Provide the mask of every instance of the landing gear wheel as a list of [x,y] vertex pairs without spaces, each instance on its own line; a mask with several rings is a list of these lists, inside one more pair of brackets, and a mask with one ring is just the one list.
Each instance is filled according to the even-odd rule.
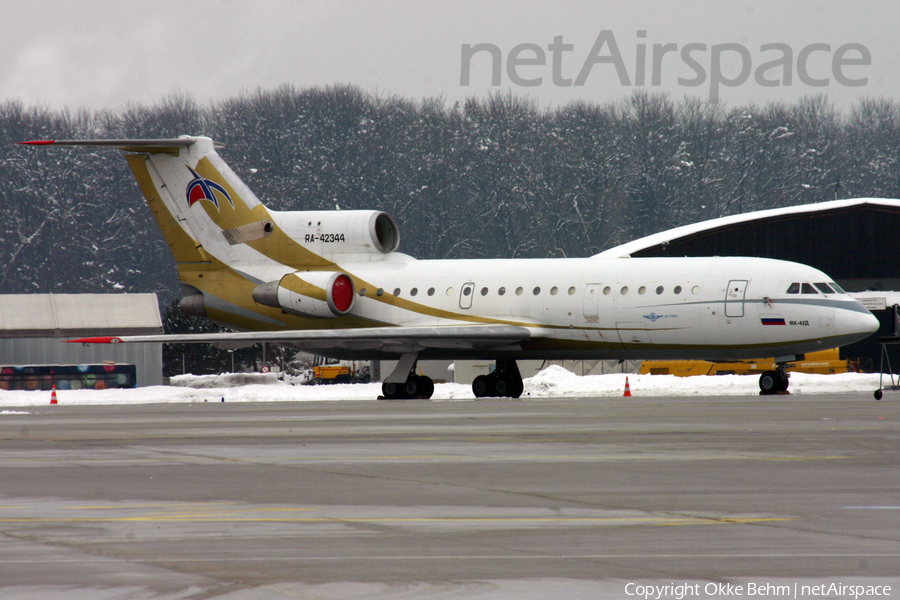
[[424,381],[422,395],[430,399],[433,395],[435,389],[433,380],[426,376],[421,377]]
[[874,398],[877,400],[881,400],[883,396],[882,390],[880,389],[879,389],[874,392]]
[[428,376],[413,376],[412,378],[416,388],[415,393],[410,393],[409,390],[410,381],[407,382],[407,391],[410,395],[411,398],[419,398],[430,399],[434,392],[434,383]]
[[397,383],[391,382],[384,382],[382,385],[382,394],[385,399],[391,400],[402,399],[406,397],[403,395],[404,387]]
[[779,379],[776,372],[770,370],[762,373],[759,380],[760,394],[763,395],[773,395],[777,393],[779,386]]
[[496,366],[495,374],[504,384],[505,389],[498,395],[511,398],[519,398],[524,390],[524,385],[517,364],[515,360],[498,360]]
[[780,393],[787,393],[789,385],[789,376],[783,365],[779,365],[776,369],[763,372],[759,379],[760,395],[772,395]]
[[419,376],[412,376],[408,378],[403,387],[404,392],[406,398],[416,398],[419,394],[421,385]]
[[507,397],[509,394],[510,382],[506,379],[502,377],[497,377],[494,383],[494,388],[497,396],[502,397]]
[[472,386],[473,392],[476,398],[479,398],[491,396],[493,391],[493,386],[490,377],[485,375],[480,375],[474,379]]
[[783,372],[776,371],[776,375],[779,378],[777,386],[777,392],[787,392],[789,385],[789,381],[787,373],[782,371]]

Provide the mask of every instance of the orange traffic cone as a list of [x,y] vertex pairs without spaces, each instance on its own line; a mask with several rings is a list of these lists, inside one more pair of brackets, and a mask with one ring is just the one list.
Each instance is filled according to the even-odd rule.
[[629,381],[627,376],[626,375],[626,380],[623,397],[631,397],[632,395],[630,389]]
[[51,397],[50,402],[51,405],[55,405],[58,404],[57,397],[56,388],[55,383],[52,387]]

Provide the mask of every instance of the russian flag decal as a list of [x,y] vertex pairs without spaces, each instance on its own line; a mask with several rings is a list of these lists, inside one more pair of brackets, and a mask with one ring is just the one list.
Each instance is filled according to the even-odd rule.
[[766,326],[771,325],[778,325],[783,326],[786,324],[784,318],[761,318],[762,325]]

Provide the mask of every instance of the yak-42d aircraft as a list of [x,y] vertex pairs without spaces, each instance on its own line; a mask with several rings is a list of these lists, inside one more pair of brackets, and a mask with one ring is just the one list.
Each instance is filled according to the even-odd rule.
[[819,270],[791,262],[747,257],[418,260],[397,251],[401,234],[392,216],[376,210],[351,210],[279,212],[267,209],[217,153],[218,145],[209,138],[185,136],[174,139],[22,142],[30,145],[107,146],[125,151],[127,160],[175,258],[184,295],[180,306],[189,314],[206,316],[239,332],[210,334],[121,336],[74,340],[87,343],[171,342],[241,343],[280,342],[323,356],[348,359],[400,359],[396,368],[382,383],[386,399],[430,397],[435,387],[430,379],[416,374],[417,359],[495,359],[496,370],[473,381],[474,395],[519,397],[524,388],[516,359],[684,359],[737,360],[774,355],[777,369],[760,375],[761,393],[774,393],[789,387],[785,364],[802,358],[804,353],[844,345],[865,338],[879,328],[878,320]]

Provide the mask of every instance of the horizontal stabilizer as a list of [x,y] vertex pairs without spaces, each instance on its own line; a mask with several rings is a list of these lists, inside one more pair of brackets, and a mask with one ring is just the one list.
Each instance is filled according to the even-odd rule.
[[[165,139],[120,139],[98,140],[38,140],[17,142],[21,145],[46,146],[65,146],[112,147],[131,152],[147,152],[170,149],[176,149],[193,145],[197,140],[189,135],[177,138]],[[214,142],[215,149],[224,147],[223,143]]]

